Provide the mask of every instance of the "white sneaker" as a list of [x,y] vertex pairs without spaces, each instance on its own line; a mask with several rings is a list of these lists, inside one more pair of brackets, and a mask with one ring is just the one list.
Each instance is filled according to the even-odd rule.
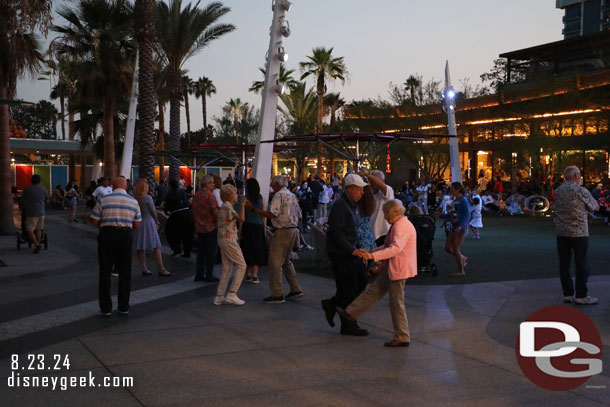
[[586,296],[588,297],[580,298],[574,298],[574,303],[581,305],[593,305],[598,303],[598,299],[594,297]]
[[242,300],[234,293],[229,293],[226,297],[226,303],[236,305],[244,305],[245,303],[246,302]]
[[217,295],[214,300],[213,303],[215,305],[220,305],[224,304],[226,299],[224,298],[226,297]]

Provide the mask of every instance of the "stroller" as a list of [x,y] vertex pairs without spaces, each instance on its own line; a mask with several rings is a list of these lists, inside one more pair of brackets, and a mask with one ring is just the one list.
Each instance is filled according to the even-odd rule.
[[417,215],[415,216],[409,216],[409,219],[415,228],[417,235],[417,255],[418,273],[423,272],[427,274],[429,273],[435,277],[438,275],[437,265],[431,262],[433,255],[432,241],[434,240],[435,231],[436,231],[435,219],[427,215]]
[[[25,218],[26,220],[25,210],[22,210],[21,219],[21,232],[16,233],[17,238],[16,239],[17,250],[19,251],[21,249],[21,245],[27,244],[30,249],[33,243],[30,239],[26,231],[25,226]],[[42,236],[41,243],[45,250],[48,250],[48,238],[46,232],[42,229]]]

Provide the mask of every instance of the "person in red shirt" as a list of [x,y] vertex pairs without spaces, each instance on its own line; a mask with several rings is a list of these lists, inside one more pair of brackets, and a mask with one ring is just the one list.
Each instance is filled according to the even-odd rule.
[[192,200],[192,209],[195,222],[195,228],[198,238],[198,248],[196,264],[196,272],[194,281],[215,282],[220,280],[213,275],[213,268],[216,258],[218,250],[217,230],[219,209],[218,208],[218,203],[212,192],[214,188],[214,178],[210,175],[206,175],[202,180],[200,189]]

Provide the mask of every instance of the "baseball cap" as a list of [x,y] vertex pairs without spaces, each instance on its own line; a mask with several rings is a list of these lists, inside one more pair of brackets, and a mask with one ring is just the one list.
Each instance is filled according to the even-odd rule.
[[352,186],[364,187],[364,186],[368,185],[359,175],[355,174],[347,174],[344,179],[345,187]]

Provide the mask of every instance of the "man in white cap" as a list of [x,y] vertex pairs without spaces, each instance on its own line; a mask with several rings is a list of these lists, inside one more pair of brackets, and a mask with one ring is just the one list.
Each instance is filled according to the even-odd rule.
[[[348,305],[365,289],[367,282],[366,272],[363,261],[354,255],[359,248],[357,228],[359,220],[358,202],[363,195],[363,187],[367,185],[358,174],[347,174],[344,179],[344,192],[333,205],[328,219],[329,229],[327,235],[327,248],[336,284],[336,293],[334,297],[322,301],[322,308],[324,309],[326,318],[330,326],[334,326],[335,307],[343,307]],[[364,336],[369,332],[359,327],[356,322],[341,317],[341,335]]]

